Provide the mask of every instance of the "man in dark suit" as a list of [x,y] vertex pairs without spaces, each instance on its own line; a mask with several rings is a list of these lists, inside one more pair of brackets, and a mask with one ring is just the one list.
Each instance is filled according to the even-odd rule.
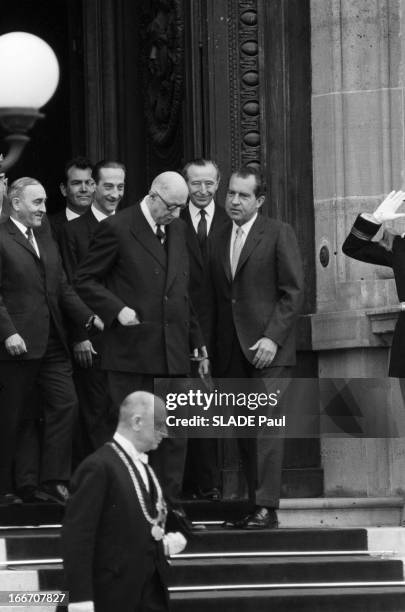
[[70,598],[69,610],[79,610],[83,612],[145,612],[149,611],[164,612],[168,610],[168,595],[166,583],[167,565],[164,553],[168,538],[164,536],[165,506],[158,480],[149,466],[145,453],[156,448],[166,434],[164,403],[150,394],[138,391],[128,396],[121,405],[118,428],[111,443],[106,444],[85,460],[74,475],[71,485],[71,497],[67,507],[62,532],[62,546],[66,583]]
[[[100,369],[100,357],[102,338],[101,333],[90,337],[86,330],[76,330],[73,351],[76,365],[74,378],[79,400],[79,428],[78,437],[81,441],[81,449],[76,449],[76,460],[80,460],[100,446],[110,438],[116,426],[117,415],[112,412],[105,371]],[[91,239],[99,222],[114,214],[119,203],[123,197],[125,184],[125,168],[122,162],[103,160],[95,165],[92,176],[95,184],[94,199],[89,209],[81,215],[63,226],[59,242],[63,263],[69,282],[73,281],[74,276],[80,263],[87,254]]]
[[[139,205],[131,206],[98,225],[88,252],[76,275],[77,292],[89,306],[102,317],[106,326],[101,354],[101,367],[107,371],[109,390],[113,401],[117,406],[133,389],[153,390],[154,377],[182,377],[190,372],[190,350],[204,358],[207,354],[201,332],[190,304],[188,292],[189,268],[184,223],[177,219],[181,208],[185,207],[188,196],[187,184],[177,172],[165,172],[154,179],[148,194]],[[153,459],[168,500],[178,504],[183,476],[186,440],[178,439],[167,439]],[[199,371],[208,373],[208,360],[202,359]]]
[[[216,234],[212,241],[210,255],[210,268],[214,293],[213,314],[216,343],[214,374],[219,377],[253,379],[282,378],[290,375],[291,367],[295,362],[295,335],[294,324],[301,306],[303,281],[300,255],[294,232],[290,225],[258,214],[265,197],[260,173],[250,167],[245,167],[232,174],[227,192],[225,209],[233,223]],[[261,436],[260,430],[256,439],[239,439],[239,445],[246,472],[249,476],[250,495],[256,506],[255,512],[240,521],[227,525],[246,529],[277,527],[276,510],[279,504],[283,450],[283,439]]]
[[94,182],[92,176],[92,162],[85,157],[79,156],[67,162],[65,166],[64,177],[60,185],[60,190],[66,202],[66,207],[62,210],[49,216],[49,219],[53,234],[57,242],[59,241],[63,227],[70,221],[79,217],[87,211],[92,203],[94,190]]
[[[213,160],[196,159],[187,163],[182,172],[189,190],[189,205],[179,214],[187,226],[187,243],[190,261],[190,296],[198,317],[205,338],[208,344],[208,352],[211,352],[208,321],[210,308],[208,284],[208,275],[209,243],[212,236],[225,225],[230,225],[230,220],[224,209],[215,203],[214,199],[220,182],[220,173],[217,165]],[[184,486],[185,490],[204,499],[217,501],[220,497],[219,486],[220,481],[218,465],[218,456],[217,440],[208,438],[202,439],[189,439],[187,454],[185,482]]]
[[52,239],[48,226],[41,226],[45,213],[46,194],[42,185],[34,179],[23,178],[14,182],[9,191],[11,210],[10,218],[0,226],[0,491],[0,503],[14,503],[19,501],[13,493],[12,472],[22,420],[29,422],[33,387],[37,384],[43,396],[44,424],[40,498],[65,503],[67,494],[65,484],[70,476],[70,467],[73,417],[77,399],[72,382],[68,348],[65,336],[62,311],[79,326],[91,325],[93,314],[66,282],[56,244]]
[[[368,213],[362,213],[357,217],[349,234],[343,243],[342,250],[348,256],[367,263],[392,267],[395,279],[399,301],[405,303],[405,276],[404,272],[405,252],[405,244],[404,235],[400,236],[385,230],[382,238],[378,241],[372,240],[385,222],[392,221],[405,216],[405,213],[396,213],[405,200],[405,191],[392,191],[383,201],[372,214]],[[401,310],[395,328],[390,356],[389,371],[389,376],[399,378],[402,394],[405,400],[405,312]]]

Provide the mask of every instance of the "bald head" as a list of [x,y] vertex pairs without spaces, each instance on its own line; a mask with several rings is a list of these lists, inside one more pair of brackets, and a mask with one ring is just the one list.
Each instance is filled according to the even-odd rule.
[[151,215],[157,225],[167,225],[179,216],[180,210],[186,206],[188,198],[188,187],[183,177],[178,172],[167,171],[157,176],[152,183],[147,200],[147,204],[149,208]]
[[165,405],[162,399],[150,393],[142,391],[136,391],[125,398],[120,406],[119,417],[119,421],[117,431],[131,441],[135,447],[140,452],[147,452],[156,448],[166,434],[166,427],[165,423],[166,413]]

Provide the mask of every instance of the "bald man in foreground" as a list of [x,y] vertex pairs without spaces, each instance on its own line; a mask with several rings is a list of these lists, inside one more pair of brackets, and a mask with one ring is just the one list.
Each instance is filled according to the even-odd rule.
[[[135,389],[153,391],[155,378],[182,377],[190,373],[190,351],[200,358],[200,373],[208,374],[208,362],[203,337],[189,301],[189,266],[184,223],[178,219],[180,211],[187,205],[188,187],[182,176],[175,172],[165,172],[155,177],[147,196],[140,202],[103,221],[98,225],[87,255],[79,267],[75,281],[76,290],[82,298],[104,320],[105,330],[100,366],[107,371],[109,390],[114,403],[118,406],[127,395]],[[180,511],[179,501],[183,476],[186,447],[186,440],[177,438],[166,441],[152,459],[169,502]]]
[[163,401],[147,392],[134,392],[124,399],[120,407],[118,427],[112,440],[85,459],[76,472],[71,482],[71,497],[67,507],[62,532],[62,547],[66,585],[70,597],[69,612],[165,612],[169,609],[166,581],[167,565],[164,555],[178,553],[185,547],[185,539],[179,534],[164,534],[166,509],[159,483],[154,473],[148,465],[146,452],[156,449],[166,435],[165,408]]

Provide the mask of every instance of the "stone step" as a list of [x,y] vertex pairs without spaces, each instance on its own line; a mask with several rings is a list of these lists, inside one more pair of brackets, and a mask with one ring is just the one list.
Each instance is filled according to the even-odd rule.
[[367,550],[367,532],[363,529],[280,529],[256,531],[218,529],[214,528],[199,532],[195,532],[188,542],[186,553],[198,553],[203,552],[210,553],[231,551],[236,552],[285,551],[303,551],[308,550],[312,551]]
[[385,559],[358,555],[336,556],[331,555],[327,557],[314,556],[308,557],[261,557],[209,559],[171,559],[171,578],[170,582],[171,586],[192,585],[200,585],[204,580],[204,585],[212,585],[217,584],[220,576],[221,582],[228,584],[234,584],[243,580],[246,584],[277,583],[334,582],[403,580],[403,566],[401,560],[393,559]]
[[265,612],[336,612],[405,612],[405,586],[385,586],[373,587],[367,586],[298,588],[251,589],[201,592],[177,592],[171,594],[172,612],[207,612],[207,610],[219,610],[223,612]]

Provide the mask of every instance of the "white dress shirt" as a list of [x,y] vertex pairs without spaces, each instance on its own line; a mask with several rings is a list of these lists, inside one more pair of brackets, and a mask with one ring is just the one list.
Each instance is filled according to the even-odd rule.
[[66,206],[65,212],[67,220],[70,221],[75,219],[79,217],[81,215],[79,214],[67,207]]
[[106,214],[100,211],[92,204],[91,206],[91,210],[93,214],[97,220],[99,222],[115,214],[115,211],[114,211],[109,215]]
[[[21,222],[10,216],[11,221],[14,223],[24,236],[24,237],[27,241],[28,242],[27,234],[26,234],[28,227],[21,223]],[[38,257],[39,258],[40,258],[40,254],[37,242],[34,234],[32,230],[33,245],[34,249],[35,250]]]
[[[141,201],[140,206],[141,210],[145,217],[152,230],[156,235],[157,232],[157,228],[158,226],[152,216],[146,201],[147,196]],[[166,229],[164,225],[160,225],[160,227],[163,233],[166,233]]]
[[205,217],[207,225],[207,235],[209,233],[213,219],[215,211],[215,205],[213,200],[212,200],[206,207],[202,208],[196,207],[190,200],[189,205],[189,211],[194,229],[197,233],[199,223],[201,219],[200,211],[203,210],[207,213]]
[[148,456],[144,453],[139,452],[127,438],[116,432],[113,437],[113,438],[123,449],[130,457],[141,475],[143,481],[148,491],[149,491],[149,481],[147,475],[145,466],[148,462]]
[[233,221],[230,245],[230,249],[229,254],[230,262],[232,262],[232,257],[234,244],[236,237],[236,232],[239,227],[242,229],[242,246],[244,246],[246,240],[251,228],[255,221],[258,213],[255,213],[253,217],[243,225],[239,226]]

